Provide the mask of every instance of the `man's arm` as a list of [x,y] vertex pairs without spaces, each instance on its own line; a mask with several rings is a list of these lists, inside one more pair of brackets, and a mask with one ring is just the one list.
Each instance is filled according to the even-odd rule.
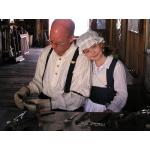
[[30,93],[33,94],[33,93],[37,93],[39,94],[41,92],[42,88],[42,78],[45,66],[47,56],[50,49],[50,46],[48,46],[43,49],[42,50],[42,51],[38,59],[38,62],[37,62],[35,74],[33,80],[29,83],[27,87],[30,89]]

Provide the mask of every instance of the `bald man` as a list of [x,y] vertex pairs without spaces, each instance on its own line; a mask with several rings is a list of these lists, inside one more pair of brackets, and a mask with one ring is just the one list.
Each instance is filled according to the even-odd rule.
[[[38,60],[35,75],[33,79],[27,86],[23,87],[17,92],[16,92],[14,96],[15,102],[18,107],[22,109],[27,108],[30,110],[35,110],[35,105],[29,103],[33,103],[40,106],[40,108],[44,108],[43,111],[53,110],[60,111],[81,111],[83,105],[85,101],[85,97],[88,97],[90,93],[91,81],[90,73],[91,71],[90,62],[83,54],[79,54],[78,48],[74,41],[74,34],[75,26],[73,21],[69,19],[56,19],[52,24],[50,32],[50,45],[44,48]],[[24,101],[23,99],[28,96],[35,93],[39,94],[39,99],[35,99],[29,100]]]

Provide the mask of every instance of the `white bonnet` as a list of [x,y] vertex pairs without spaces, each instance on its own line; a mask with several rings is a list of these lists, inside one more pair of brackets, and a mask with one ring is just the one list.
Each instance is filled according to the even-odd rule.
[[89,30],[80,36],[79,37],[76,42],[77,46],[79,47],[79,51],[81,52],[85,49],[89,48],[96,43],[98,44],[99,43],[103,42],[104,43],[105,42],[103,37],[100,37],[97,32],[90,30]]

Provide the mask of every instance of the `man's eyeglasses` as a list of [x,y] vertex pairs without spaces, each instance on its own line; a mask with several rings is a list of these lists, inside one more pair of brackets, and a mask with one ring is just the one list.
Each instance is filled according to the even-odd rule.
[[67,42],[58,42],[56,43],[52,41],[50,41],[50,45],[61,46],[62,46]]

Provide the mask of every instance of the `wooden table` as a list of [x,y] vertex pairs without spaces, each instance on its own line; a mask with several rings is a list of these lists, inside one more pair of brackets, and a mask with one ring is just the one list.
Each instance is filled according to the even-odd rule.
[[[82,117],[89,115],[84,113],[85,112],[53,112],[50,114],[46,115],[39,118],[39,126],[45,131],[91,131],[90,126],[83,126],[82,124],[82,126],[76,123],[76,121]],[[84,120],[87,125],[89,121],[90,121],[88,117],[84,119]]]
[[[51,112],[47,114],[40,116],[36,113],[34,113],[26,111],[22,111],[18,109],[14,109],[0,108],[0,130],[9,130],[30,131],[28,130],[37,131],[92,131],[136,131],[134,130],[139,131],[150,130],[150,112],[149,110],[134,112],[129,114],[127,113],[116,113],[112,114],[108,113],[99,113],[71,112]],[[23,114],[22,118],[22,120],[20,115],[20,117],[17,117],[21,114]],[[15,121],[17,120],[18,122]]]

